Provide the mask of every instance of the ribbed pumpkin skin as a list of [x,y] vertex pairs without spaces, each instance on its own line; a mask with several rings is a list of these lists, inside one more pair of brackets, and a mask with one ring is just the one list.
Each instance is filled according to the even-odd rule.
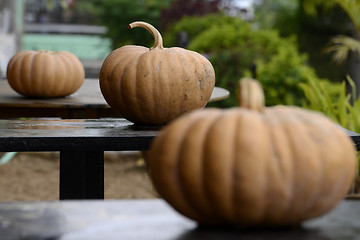
[[182,114],[198,108],[203,108],[207,103],[211,96],[215,83],[215,73],[211,64],[205,57],[198,53],[180,48],[175,47],[171,48],[163,48],[161,42],[160,46],[149,48],[138,46],[130,45],[119,48],[113,51],[105,60],[102,66],[99,77],[101,90],[104,97],[108,104],[125,118],[137,124],[159,125],[164,124]]
[[9,62],[7,68],[7,79],[12,89],[22,95],[30,97],[47,98],[63,97],[71,94],[78,90],[84,82],[85,74],[84,68],[82,64],[74,54],[64,51],[55,52],[47,51],[30,51],[27,50],[19,52],[12,57]]
[[272,107],[260,112],[237,108],[227,110],[207,109],[191,113],[176,120],[164,128],[153,142],[150,150],[146,155],[150,175],[154,185],[160,195],[182,214],[204,224],[227,224],[241,226],[278,226],[298,224],[302,221],[322,215],[334,207],[345,195],[350,188],[356,171],[357,160],[353,142],[341,129],[325,117],[317,113],[294,107]]

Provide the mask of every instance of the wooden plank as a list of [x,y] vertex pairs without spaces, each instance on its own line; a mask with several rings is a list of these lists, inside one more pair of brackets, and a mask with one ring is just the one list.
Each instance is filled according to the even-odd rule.
[[95,150],[108,151],[139,150],[147,150],[152,140],[158,133],[160,127],[154,127],[138,126],[124,119],[112,119],[92,119],[81,120],[39,119],[17,120],[0,120],[0,152],[19,151],[65,151],[73,149],[75,145],[78,151],[97,151]]
[[[147,150],[152,140],[158,133],[162,126],[139,126],[121,118],[112,118],[110,119],[74,119],[70,120],[50,119],[7,120],[0,120],[0,152],[9,151],[58,151],[71,149],[74,144],[84,150],[92,150],[101,149],[105,151],[138,150]],[[360,135],[354,132],[344,129],[347,135],[352,139],[357,150],[360,151]]]
[[[101,92],[98,79],[85,79],[84,83],[78,91],[68,97],[48,99],[30,98],[22,96],[14,91],[10,86],[6,80],[0,80],[0,118],[36,117],[46,117],[75,118],[82,118],[86,119],[93,118],[110,118],[108,117],[118,118],[122,116],[109,106],[105,100]],[[228,90],[216,87],[213,92],[209,102],[222,100],[229,96],[229,92]]]
[[63,108],[79,107],[98,108],[110,108],[104,98],[101,92],[99,85],[99,81],[95,79],[86,79],[81,87],[74,93],[66,97],[45,99],[39,98],[31,98],[22,96],[13,90],[9,85],[7,80],[0,80],[0,107],[10,107],[17,108],[15,107],[43,108],[54,107]]
[[110,108],[93,108],[79,107],[73,108],[43,107],[45,108],[39,107],[0,107],[1,111],[1,118],[5,119],[12,118],[41,118],[45,117],[47,118],[54,117],[52,118],[73,119],[90,119],[107,118],[122,117],[116,112]]
[[199,226],[196,222],[182,216],[171,208],[163,199],[143,199],[141,200],[117,200],[93,201],[20,202],[0,203],[0,222],[2,239],[104,239],[111,240],[120,239],[125,240],[136,239],[159,240],[203,240],[207,239],[218,240],[228,239],[257,240],[261,239],[274,240],[324,240],[359,239],[359,234],[360,209],[358,200],[345,200],[341,202],[330,212],[321,217],[305,222],[300,226],[277,228],[279,229],[260,228],[246,229],[227,226],[213,226],[209,227]]

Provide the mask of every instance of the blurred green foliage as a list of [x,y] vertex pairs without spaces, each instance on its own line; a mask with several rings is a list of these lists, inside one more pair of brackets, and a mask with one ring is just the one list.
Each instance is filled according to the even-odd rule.
[[[306,96],[306,100],[303,107],[323,113],[333,121],[343,127],[354,132],[359,133],[360,131],[360,98],[356,99],[352,99],[353,96],[357,96],[355,84],[351,78],[347,76],[345,81],[335,83],[327,81],[323,81],[310,77],[306,83],[302,83],[301,86],[303,89]],[[360,175],[360,154],[358,151],[358,175]],[[351,93],[347,93],[347,85],[351,86]]]
[[300,52],[305,52],[308,56],[308,64],[312,66],[316,71],[316,73],[319,77],[328,79],[335,82],[342,78],[351,71],[350,66],[350,61],[340,65],[333,63],[330,59],[331,55],[325,52],[324,48],[332,36],[339,34],[351,34],[351,23],[348,17],[341,7],[336,4],[336,0],[273,0],[269,1],[265,1],[256,8],[256,25],[263,29],[276,29],[282,37],[296,36]]
[[[360,0],[330,0],[332,1],[317,0],[321,6],[327,6],[330,2],[330,6],[334,6],[336,4],[341,7],[344,12],[348,17],[352,24],[354,28],[353,32],[350,36],[346,35],[338,35],[331,38],[329,43],[326,49],[325,49],[327,53],[333,53],[332,60],[337,63],[341,64],[342,63],[349,58],[349,54],[352,50],[358,56],[360,52],[360,41],[358,40],[360,36]],[[306,10],[314,15],[318,14],[315,7],[318,5],[313,6],[315,9],[312,11]],[[305,0],[304,3],[304,7],[311,2],[309,0]],[[314,5],[313,1],[309,6]]]
[[102,10],[97,7],[96,7],[92,1],[84,0],[77,0],[74,8],[68,9],[66,10],[64,18],[65,22],[73,23],[78,24],[102,24],[102,22],[100,18],[99,17],[101,11]]
[[[351,98],[356,95],[355,84],[351,78],[348,75],[346,81],[335,83],[324,81],[320,81],[314,78],[308,78],[308,82],[300,84],[306,96],[306,100],[304,103],[304,107],[315,111],[321,112],[343,127],[355,132],[360,132],[360,98],[355,100]],[[347,84],[351,86],[352,92],[347,94]]]
[[132,44],[141,45],[149,47],[152,46],[153,41],[153,37],[149,34],[144,33],[145,30],[141,28],[135,28],[130,31],[127,25],[135,21],[145,21],[157,27],[159,19],[162,10],[168,6],[172,0],[136,0],[132,1],[126,0],[94,0],[93,3],[100,11],[100,17],[103,24],[108,27],[108,32],[107,36],[111,38],[115,48],[120,47],[123,45]]
[[207,55],[212,63],[216,73],[216,85],[228,89],[231,94],[229,98],[225,100],[211,104],[211,106],[224,107],[236,106],[236,96],[235,92],[238,80],[243,77],[253,75],[252,67],[256,66],[256,77],[262,84],[265,92],[267,105],[275,105],[279,104],[294,105],[302,105],[304,100],[304,94],[300,86],[308,77],[317,78],[313,69],[306,65],[307,56],[299,53],[296,44],[295,38],[281,38],[277,32],[272,30],[259,30],[253,29],[252,25],[244,21],[239,18],[213,14],[202,17],[186,17],[174,25],[170,29],[164,37],[165,44],[169,46],[176,45],[176,34],[185,30],[188,34],[190,43],[188,47],[190,49]]
[[272,0],[270,1],[264,1],[261,5],[256,5],[255,12],[255,21],[259,28],[264,29],[275,29],[279,32],[280,36],[286,36],[294,35],[298,30],[299,24],[299,20],[297,14],[299,7],[299,0]]

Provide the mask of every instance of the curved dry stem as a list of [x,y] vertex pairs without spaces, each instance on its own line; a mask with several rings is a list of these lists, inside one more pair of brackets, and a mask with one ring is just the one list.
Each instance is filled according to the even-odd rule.
[[163,40],[161,35],[157,29],[150,24],[145,22],[140,21],[136,21],[128,25],[130,29],[137,27],[141,27],[144,28],[151,33],[154,38],[155,39],[154,44],[150,49],[154,49],[156,48],[161,49],[165,48],[163,46]]
[[53,54],[54,52],[55,51],[47,50],[37,50],[34,52],[40,53],[44,53]]
[[244,78],[239,81],[239,83],[237,91],[237,102],[239,107],[242,107],[261,112],[263,112],[265,107],[264,93],[261,85],[257,80],[249,78]]

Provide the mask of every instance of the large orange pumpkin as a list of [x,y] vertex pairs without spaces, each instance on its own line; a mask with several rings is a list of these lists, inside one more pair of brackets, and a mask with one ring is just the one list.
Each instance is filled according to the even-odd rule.
[[214,70],[211,64],[205,57],[198,53],[177,47],[167,48],[163,48],[162,38],[160,34],[152,25],[142,22],[134,22],[128,27],[142,27],[148,30],[155,38],[154,46],[150,49],[145,47],[132,45],[124,46],[113,51],[105,60],[102,66],[99,77],[101,90],[104,97],[108,104],[125,118],[137,124],[158,125],[164,124],[175,118],[182,114],[198,108],[203,108],[207,103],[211,96],[215,83],[215,75]]
[[165,127],[154,140],[150,149],[146,154],[150,176],[159,194],[177,210],[186,216],[204,224],[226,224],[242,226],[278,226],[298,224],[302,221],[322,215],[334,207],[346,194],[350,188],[357,168],[356,150],[352,141],[341,128],[321,114],[296,107],[278,106],[265,108],[258,105],[263,101],[260,85],[251,81],[241,82],[240,98],[242,106],[253,106],[256,110],[241,107],[226,110],[214,109],[207,109],[192,112],[177,119]]
[[26,51],[21,51],[14,55],[10,60],[7,67],[7,79],[12,89],[22,95],[30,97],[47,98],[63,97],[71,94],[78,90],[84,82],[85,74],[83,65],[75,55],[66,51],[60,51],[56,52],[40,50],[38,51],[24,50]]

